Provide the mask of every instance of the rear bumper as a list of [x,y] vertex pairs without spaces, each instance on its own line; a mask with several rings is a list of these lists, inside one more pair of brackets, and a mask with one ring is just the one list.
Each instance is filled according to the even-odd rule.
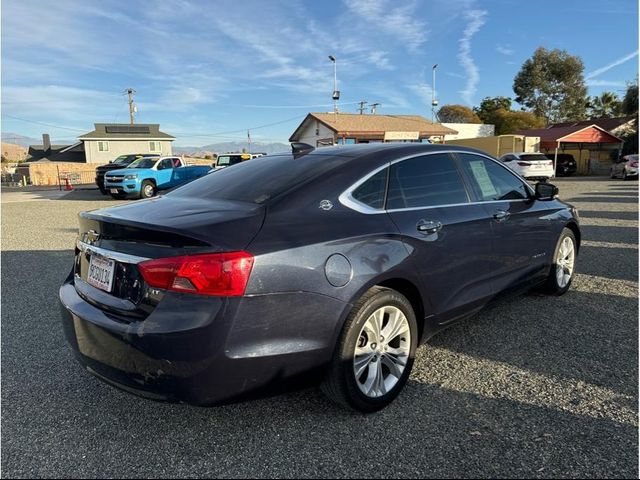
[[577,171],[577,166],[573,165],[559,165],[556,171],[557,175],[572,175],[576,173]]
[[232,298],[222,298],[168,293],[152,313],[144,320],[124,323],[86,301],[79,295],[70,278],[59,291],[63,328],[79,362],[89,371],[105,381],[130,392],[157,400],[180,401],[197,405],[210,405],[228,402],[269,392],[276,385],[313,381],[330,360],[342,319],[349,305],[329,297],[305,293],[290,293]]

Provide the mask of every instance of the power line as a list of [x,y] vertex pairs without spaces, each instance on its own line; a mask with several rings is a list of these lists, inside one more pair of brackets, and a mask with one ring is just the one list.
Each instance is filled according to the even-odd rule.
[[2,116],[25,122],[30,123],[46,126],[53,128],[73,131],[86,132],[86,129],[80,129],[68,127],[59,126],[46,123],[17,117],[3,113]]
[[255,130],[265,128],[282,124],[290,122],[297,119],[301,119],[303,117],[300,115],[295,115],[297,116],[280,121],[258,126],[240,129],[238,130],[222,132],[210,133],[201,133],[196,134],[188,133],[172,132],[176,135],[184,137],[211,137],[228,135],[229,134],[244,133],[248,130]]

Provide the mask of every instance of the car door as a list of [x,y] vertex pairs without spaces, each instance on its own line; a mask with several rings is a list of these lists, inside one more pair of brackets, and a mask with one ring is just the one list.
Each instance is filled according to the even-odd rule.
[[160,161],[157,167],[157,178],[156,176],[157,187],[160,189],[169,188],[172,183],[174,170],[173,165],[173,160],[170,158],[165,158]]
[[471,153],[457,153],[456,155],[476,201],[484,207],[491,218],[491,235],[493,247],[493,256],[496,262],[494,283],[498,291],[535,281],[552,259],[555,247],[555,241],[551,219],[554,212],[548,210],[549,203],[536,201],[532,190],[527,183],[503,165],[488,157]]
[[396,161],[390,165],[386,210],[402,234],[416,269],[423,283],[424,290],[431,303],[439,323],[446,323],[482,305],[493,292],[491,281],[491,220],[482,205],[472,204],[466,187],[453,158],[449,153],[439,152]]

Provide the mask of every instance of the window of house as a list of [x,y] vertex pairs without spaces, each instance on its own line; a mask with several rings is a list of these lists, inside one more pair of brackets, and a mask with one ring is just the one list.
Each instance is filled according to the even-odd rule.
[[150,152],[161,152],[161,146],[159,141],[150,141],[149,144],[149,148]]
[[98,141],[98,151],[101,152],[108,152],[109,150],[109,145],[108,141]]
[[415,208],[468,203],[469,199],[458,170],[449,154],[442,153],[416,157],[393,164],[390,169],[389,189],[387,203],[387,209]]

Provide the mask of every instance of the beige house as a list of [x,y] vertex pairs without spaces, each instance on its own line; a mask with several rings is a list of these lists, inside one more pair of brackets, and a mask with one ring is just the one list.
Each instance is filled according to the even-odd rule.
[[291,136],[289,141],[306,143],[315,147],[339,144],[346,144],[384,142],[419,142],[429,139],[438,139],[442,141],[446,135],[453,135],[458,132],[441,124],[433,123],[420,115],[389,115],[338,113],[309,113]]
[[[87,164],[105,164],[121,155],[128,154],[153,154],[172,155],[172,143],[175,137],[159,131],[159,124],[138,124],[134,125],[118,124],[108,124],[96,123],[93,131],[78,137],[79,143],[83,144]],[[71,149],[79,144],[75,144],[68,147]]]

